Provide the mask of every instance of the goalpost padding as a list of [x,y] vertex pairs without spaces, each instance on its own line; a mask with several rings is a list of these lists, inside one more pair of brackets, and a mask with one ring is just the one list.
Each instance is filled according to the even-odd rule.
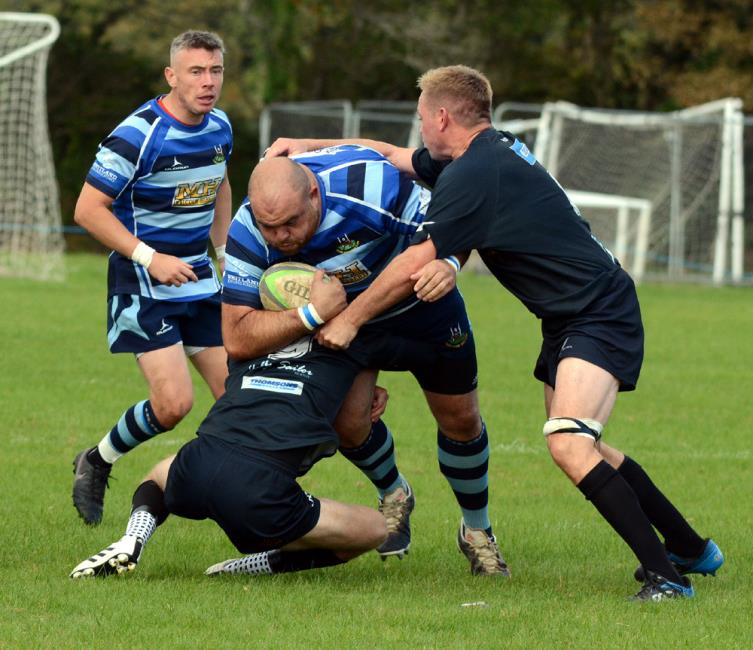
[[0,12],[0,274],[24,276],[42,279],[62,278],[64,243],[62,233],[59,198],[48,128],[46,98],[46,73],[49,50],[59,35],[60,28],[56,19],[49,15]]

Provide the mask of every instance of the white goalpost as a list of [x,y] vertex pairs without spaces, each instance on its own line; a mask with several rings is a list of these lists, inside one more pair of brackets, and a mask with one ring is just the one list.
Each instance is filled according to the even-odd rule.
[[0,274],[24,276],[42,279],[60,278],[62,273],[64,245],[57,185],[48,128],[46,100],[46,74],[48,54],[60,31],[58,21],[49,15],[0,12]]
[[[718,284],[743,281],[744,228],[743,215],[744,193],[742,147],[742,101],[736,98],[728,98],[670,113],[653,113],[583,108],[564,102],[544,104],[535,146],[536,156],[560,182],[591,223],[596,233],[608,243],[622,242],[620,261],[639,279],[644,276],[658,279],[708,281]],[[641,217],[629,224],[627,214],[631,207],[644,210]],[[617,227],[617,235],[611,239],[601,234]]]

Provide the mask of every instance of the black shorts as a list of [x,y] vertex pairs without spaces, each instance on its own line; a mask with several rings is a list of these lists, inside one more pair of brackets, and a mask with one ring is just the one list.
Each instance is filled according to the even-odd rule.
[[237,549],[244,554],[279,548],[309,533],[317,524],[320,512],[320,501],[303,491],[296,481],[296,473],[301,459],[308,449],[262,452],[227,443],[213,436],[203,435],[190,441],[180,449],[170,468],[165,491],[165,502],[169,512],[182,517],[199,520],[210,518],[220,526]]
[[557,366],[560,360],[567,357],[576,357],[590,362],[606,370],[620,381],[619,391],[630,391],[635,389],[639,377],[644,351],[644,335],[639,304],[632,279],[626,272],[617,273],[607,292],[579,315],[566,319],[547,319],[542,322],[543,343],[534,371],[534,376],[550,386],[555,387]]
[[[463,395],[477,389],[478,375],[474,337],[463,299],[459,291],[455,289],[440,300],[431,303],[421,302],[400,314],[368,324],[363,330],[384,333],[422,343],[415,346],[403,346],[403,357],[377,367],[381,370],[391,370],[410,371],[416,378],[422,389],[435,393]],[[427,347],[426,343],[434,344]]]

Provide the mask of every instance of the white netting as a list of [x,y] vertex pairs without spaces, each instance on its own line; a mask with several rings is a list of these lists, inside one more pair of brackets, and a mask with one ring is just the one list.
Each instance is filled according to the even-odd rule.
[[21,275],[43,279],[61,277],[62,267],[63,242],[58,191],[47,124],[46,95],[46,67],[49,50],[59,34],[59,24],[50,16],[0,12],[0,274]]
[[[736,227],[742,224],[742,179],[737,177],[743,166],[736,154],[741,145],[741,102],[731,99],[668,114],[583,109],[561,102],[544,105],[536,146],[536,155],[568,192],[576,191],[585,201],[574,200],[599,236],[614,247],[618,232],[622,228],[622,251],[626,267],[656,278],[711,280],[741,280],[741,249]],[[637,255],[645,257],[642,268],[634,262]],[[648,236],[641,237],[640,228],[648,228]]]

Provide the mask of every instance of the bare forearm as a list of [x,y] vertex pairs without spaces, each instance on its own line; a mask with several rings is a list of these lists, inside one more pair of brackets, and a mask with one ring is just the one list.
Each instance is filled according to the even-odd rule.
[[393,306],[413,293],[414,282],[410,277],[435,257],[435,249],[433,243],[427,241],[420,244],[411,246],[393,260],[379,275],[368,288],[353,301],[341,315],[354,325],[359,328],[365,323]]
[[107,207],[99,206],[88,206],[83,211],[77,207],[74,218],[76,223],[85,229],[98,241],[107,247],[129,258],[140,241],[140,240],[125,228]]
[[232,205],[232,194],[230,185],[227,176],[226,176],[218,191],[215,207],[214,219],[210,229],[210,238],[214,247],[223,246],[226,244],[227,236],[232,217],[231,209]]
[[233,306],[223,305],[223,341],[229,356],[237,360],[254,358],[265,355],[282,348],[306,334],[310,333],[303,324],[295,309],[276,312],[261,310],[252,310],[244,309],[245,313],[241,314]]

